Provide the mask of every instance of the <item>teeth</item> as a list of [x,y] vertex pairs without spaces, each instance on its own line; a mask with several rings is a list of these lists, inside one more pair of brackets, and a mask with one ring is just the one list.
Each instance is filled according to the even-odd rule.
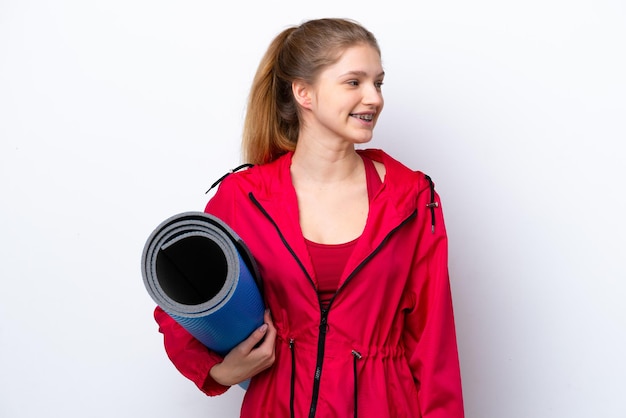
[[363,120],[370,121],[374,118],[373,117],[371,114],[363,115],[358,115],[354,114],[352,115],[358,118]]

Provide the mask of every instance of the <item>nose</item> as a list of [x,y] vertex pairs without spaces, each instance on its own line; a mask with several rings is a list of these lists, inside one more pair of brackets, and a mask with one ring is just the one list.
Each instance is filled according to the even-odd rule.
[[380,107],[383,105],[384,101],[381,89],[373,84],[365,87],[363,94],[363,102],[368,105]]

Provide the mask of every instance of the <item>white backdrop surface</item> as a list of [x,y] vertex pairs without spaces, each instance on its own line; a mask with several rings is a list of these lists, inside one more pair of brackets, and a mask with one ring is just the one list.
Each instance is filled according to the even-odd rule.
[[238,386],[218,398],[207,398],[169,364],[152,315],[153,303],[143,286],[139,260],[145,239],[158,223],[177,212],[204,209],[208,185],[239,162],[239,140],[246,97],[256,65],[271,39],[286,26],[314,17],[351,17],[376,33],[384,53],[386,105],[371,146],[381,147],[411,167],[431,174],[442,197],[450,239],[450,266],[468,418],[625,418],[626,364],[625,169],[623,145],[626,135],[626,5],[622,0],[438,1],[339,2],[237,1],[226,2],[125,0],[93,1],[0,0],[0,416],[8,418],[50,416],[77,417],[236,417],[243,392]]

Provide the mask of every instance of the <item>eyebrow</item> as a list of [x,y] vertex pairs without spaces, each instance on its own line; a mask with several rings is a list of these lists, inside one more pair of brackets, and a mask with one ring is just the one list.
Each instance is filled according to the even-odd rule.
[[[341,77],[348,76],[348,75],[361,76],[367,76],[367,73],[364,71],[349,71],[341,75]],[[383,77],[385,74],[384,70],[383,72],[382,72],[375,76],[377,77]]]

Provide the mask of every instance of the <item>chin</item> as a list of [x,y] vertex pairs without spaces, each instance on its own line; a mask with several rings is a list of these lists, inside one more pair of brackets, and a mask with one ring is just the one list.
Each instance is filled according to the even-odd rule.
[[367,137],[353,138],[352,141],[355,144],[366,144],[372,141],[373,135],[370,135]]

